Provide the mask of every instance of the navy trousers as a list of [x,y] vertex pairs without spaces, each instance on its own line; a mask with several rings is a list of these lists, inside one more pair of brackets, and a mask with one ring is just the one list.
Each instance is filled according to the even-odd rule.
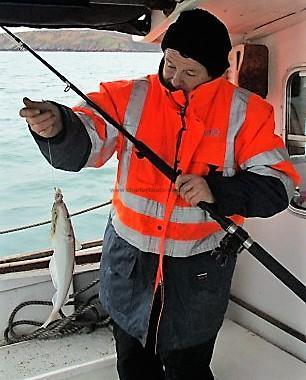
[[138,340],[128,334],[115,323],[113,323],[113,331],[116,343],[117,359],[117,369],[120,380],[215,380],[210,368],[210,364],[214,347],[216,336],[208,341],[198,345],[184,349],[161,352],[155,353],[156,332],[156,328],[160,310],[160,294],[157,292],[152,310],[146,347],[143,347]]

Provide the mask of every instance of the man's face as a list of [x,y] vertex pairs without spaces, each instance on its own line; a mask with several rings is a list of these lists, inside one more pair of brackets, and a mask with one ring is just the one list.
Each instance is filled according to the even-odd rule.
[[165,49],[164,59],[163,76],[164,80],[170,89],[174,90],[181,90],[185,92],[189,92],[191,91],[201,84],[210,81],[212,78],[208,74],[207,70],[203,65],[196,61],[191,58],[186,58],[181,55],[178,51],[171,49]]

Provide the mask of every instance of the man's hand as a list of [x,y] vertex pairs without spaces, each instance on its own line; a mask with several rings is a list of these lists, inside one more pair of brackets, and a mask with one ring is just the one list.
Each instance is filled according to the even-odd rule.
[[46,138],[50,138],[56,136],[62,129],[62,124],[60,112],[57,106],[49,102],[34,102],[27,98],[24,98],[23,101],[26,107],[22,108],[19,113],[21,117],[25,118],[31,129],[33,131],[39,135]]
[[204,201],[208,203],[214,203],[214,198],[209,188],[207,183],[203,177],[191,174],[182,174],[177,177],[175,184],[177,190],[180,196],[194,207],[201,201]]

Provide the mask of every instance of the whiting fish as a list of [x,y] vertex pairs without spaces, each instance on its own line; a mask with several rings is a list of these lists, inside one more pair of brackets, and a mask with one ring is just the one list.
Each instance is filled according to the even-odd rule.
[[51,322],[59,318],[59,312],[61,308],[66,302],[68,291],[72,281],[75,259],[75,238],[73,229],[67,208],[63,200],[63,196],[61,191],[58,187],[55,191],[55,201],[52,208],[51,238],[54,251],[50,261],[49,267],[53,284],[56,290],[56,291],[52,299],[53,309],[47,320],[41,327],[46,327]]

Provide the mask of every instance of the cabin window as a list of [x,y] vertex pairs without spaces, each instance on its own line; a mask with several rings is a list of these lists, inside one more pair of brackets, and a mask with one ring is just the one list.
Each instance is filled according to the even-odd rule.
[[304,218],[306,217],[306,70],[297,70],[289,76],[286,89],[286,132],[287,148],[291,157],[292,162],[299,173],[301,178],[301,182],[293,198],[290,203],[289,209]]
[[290,75],[288,79],[286,91],[286,99],[287,103],[286,116],[287,145],[287,147],[290,155],[305,155],[306,141],[306,70],[302,71],[297,71]]

